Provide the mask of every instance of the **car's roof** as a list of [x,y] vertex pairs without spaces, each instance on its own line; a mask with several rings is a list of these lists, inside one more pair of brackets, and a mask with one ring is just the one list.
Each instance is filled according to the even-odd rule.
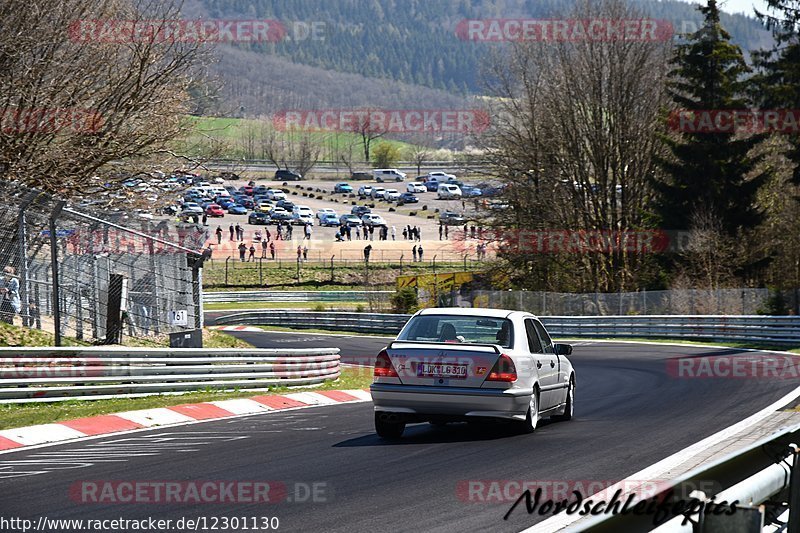
[[439,315],[444,314],[448,315],[471,316],[479,316],[495,318],[508,318],[516,314],[528,316],[534,316],[530,313],[522,311],[498,309],[478,308],[470,308],[452,307],[450,308],[426,308],[417,313],[421,315]]

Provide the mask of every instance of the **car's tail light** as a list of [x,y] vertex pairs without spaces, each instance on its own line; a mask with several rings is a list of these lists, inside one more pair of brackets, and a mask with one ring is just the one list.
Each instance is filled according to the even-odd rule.
[[382,350],[377,356],[374,369],[374,377],[399,377],[393,366],[388,354],[387,350]]
[[488,381],[513,382],[517,380],[517,375],[515,366],[512,359],[507,354],[501,354],[486,379]]

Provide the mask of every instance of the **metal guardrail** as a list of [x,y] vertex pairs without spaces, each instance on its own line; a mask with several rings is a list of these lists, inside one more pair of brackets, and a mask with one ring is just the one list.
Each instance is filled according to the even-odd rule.
[[293,386],[318,384],[338,377],[340,372],[339,349],[218,349],[182,348],[160,349],[112,347],[84,348],[0,348],[0,403],[52,402],[73,398],[91,399],[201,390],[264,389],[275,386]]
[[763,342],[781,344],[800,344],[800,316],[772,316],[754,315],[744,316],[722,315],[653,315],[633,316],[598,316],[588,317],[566,316],[553,316],[541,317],[542,321],[552,335],[562,337],[660,338],[665,339],[739,341],[748,342]]
[[[652,315],[648,316],[559,316],[539,317],[553,337],[600,338],[651,338],[687,340],[761,342],[780,344],[800,344],[800,316],[713,316]],[[218,325],[267,325],[299,328],[338,329],[358,332],[381,333],[394,335],[398,333],[411,315],[296,311],[290,310],[256,310],[220,316],[213,322]]]
[[320,312],[285,310],[258,310],[254,311],[239,312],[217,317],[209,321],[209,325],[255,325],[280,326],[304,329],[328,329],[354,332],[396,334],[400,331],[411,315],[362,313],[352,312]]
[[[655,527],[653,513],[608,513],[590,519],[580,525],[580,530],[596,533],[624,531],[633,533],[643,531],[700,533],[722,531],[761,531],[765,520],[765,508],[761,504],[769,500],[770,516],[780,516],[784,520],[785,511],[789,508],[787,532],[800,531],[800,515],[797,508],[800,504],[800,464],[798,460],[800,436],[800,424],[780,430],[718,460],[699,467],[671,481],[657,483],[657,490],[641,490],[649,494],[637,494],[628,509],[635,507],[637,501],[654,500],[664,509],[673,509],[683,500],[685,510],[692,499],[703,505],[702,513],[681,514]],[[732,502],[736,502],[736,512],[715,514],[713,510],[729,509]],[[613,496],[618,487],[614,486],[604,491],[603,495]],[[620,500],[625,501],[628,496],[624,489]],[[693,509],[697,511],[701,508],[697,504]]]
[[203,303],[229,303],[252,302],[320,302],[369,301],[376,298],[387,300],[395,291],[231,291],[227,292],[203,292]]

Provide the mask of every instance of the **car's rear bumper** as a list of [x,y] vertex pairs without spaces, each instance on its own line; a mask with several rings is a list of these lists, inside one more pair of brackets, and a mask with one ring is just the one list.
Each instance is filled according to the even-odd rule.
[[519,389],[484,389],[405,385],[374,383],[370,386],[375,411],[399,413],[411,418],[425,419],[427,415],[461,418],[478,418],[485,417],[524,420],[529,406],[531,390]]

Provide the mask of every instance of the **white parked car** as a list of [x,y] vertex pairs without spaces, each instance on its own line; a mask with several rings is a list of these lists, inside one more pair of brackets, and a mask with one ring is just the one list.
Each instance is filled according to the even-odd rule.
[[396,189],[386,189],[383,195],[383,199],[389,202],[397,202],[400,197],[400,192]]
[[402,172],[397,169],[376,169],[372,171],[376,181],[380,183],[392,181],[399,182],[404,181],[408,174]]
[[358,194],[360,198],[367,198],[365,197],[371,196],[372,190],[372,186],[368,185],[362,185],[358,190]]
[[455,175],[451,174],[441,171],[433,171],[428,173],[426,177],[426,181],[434,181],[439,183],[443,183],[449,181],[453,181],[457,179]]
[[306,215],[313,220],[314,216],[314,211],[310,207],[303,205],[294,205],[292,212],[294,214],[299,214]]
[[269,189],[266,194],[268,199],[277,201],[280,200],[286,200],[286,195],[283,191],[275,189]]
[[415,193],[421,193],[428,192],[424,184],[419,182],[412,182],[408,183],[406,188],[407,192]]
[[387,226],[386,221],[379,215],[373,213],[369,213],[362,216],[361,220],[368,226],[377,226],[375,227],[383,226]]
[[320,208],[316,213],[315,217],[319,220],[321,220],[324,216],[329,214],[338,217],[335,210],[331,208]]
[[374,199],[383,198],[384,192],[385,194],[386,189],[382,187],[373,187],[371,193],[371,197]]
[[439,184],[437,191],[437,195],[438,199],[458,199],[462,198],[462,192],[460,188],[456,185],[452,184]]
[[307,213],[302,213],[294,212],[292,215],[292,224],[297,225],[304,225],[309,224],[313,225],[314,217]]
[[540,419],[548,417],[569,421],[574,414],[575,372],[567,356],[573,351],[570,344],[554,344],[541,322],[532,314],[520,311],[468,308],[430,308],[416,312],[395,339],[377,355],[373,382],[370,388],[373,400],[376,431],[381,438],[400,438],[407,423],[427,422],[441,424],[453,421],[499,419],[517,424],[520,430],[529,433],[535,430]]

